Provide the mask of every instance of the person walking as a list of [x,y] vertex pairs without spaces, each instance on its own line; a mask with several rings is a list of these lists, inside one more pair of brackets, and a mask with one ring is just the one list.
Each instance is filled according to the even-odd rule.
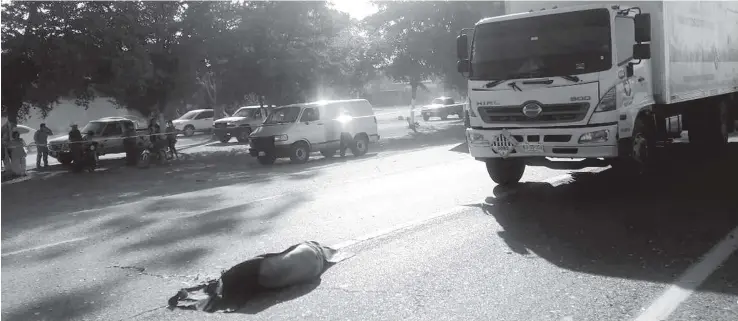
[[36,160],[36,168],[41,168],[41,161],[43,158],[44,168],[48,168],[48,137],[54,134],[52,132],[48,127],[46,127],[45,123],[41,123],[39,130],[36,131],[34,135],[34,142],[36,146],[37,153]]

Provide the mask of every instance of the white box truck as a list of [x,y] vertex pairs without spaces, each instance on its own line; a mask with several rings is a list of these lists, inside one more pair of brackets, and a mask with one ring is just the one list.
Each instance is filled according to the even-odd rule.
[[[551,158],[568,158],[600,161],[605,166],[611,165],[638,172],[646,171],[657,163],[657,148],[671,141],[671,132],[681,132],[682,128],[668,128],[683,124],[691,143],[698,143],[701,153],[711,154],[726,145],[738,112],[738,2],[683,2],[652,1],[611,3],[507,1],[506,15],[482,19],[471,29],[462,31],[457,40],[458,70],[468,78],[468,106],[466,110],[466,133],[470,154],[485,163],[490,177],[500,185],[518,183],[527,165],[555,166]],[[676,122],[666,121],[678,116],[683,120]]]

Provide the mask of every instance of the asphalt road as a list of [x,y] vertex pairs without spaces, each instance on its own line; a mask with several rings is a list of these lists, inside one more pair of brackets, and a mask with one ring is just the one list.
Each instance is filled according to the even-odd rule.
[[[666,320],[734,320],[738,318],[738,235],[728,236],[738,225],[738,147],[734,143],[726,156],[710,162],[689,159],[674,162],[651,180],[629,179],[603,169],[559,170],[529,167],[519,187],[499,188],[489,179],[483,165],[466,155],[459,126],[449,126],[402,139],[385,141],[366,157],[328,160],[316,157],[307,164],[260,167],[231,144],[231,152],[220,151],[228,146],[204,146],[185,162],[143,170],[113,167],[87,175],[57,175],[2,187],[2,320],[286,320],[309,319],[346,320],[634,320],[647,315]],[[237,314],[167,310],[165,301],[177,291],[257,254],[281,250],[302,240],[315,240],[357,254],[326,271],[319,283],[292,288],[257,299]],[[675,148],[674,155],[689,156],[689,150]]]

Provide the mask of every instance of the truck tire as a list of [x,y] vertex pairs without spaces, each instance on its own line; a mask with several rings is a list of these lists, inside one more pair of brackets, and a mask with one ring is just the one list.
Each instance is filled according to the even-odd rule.
[[427,122],[428,120],[429,122],[430,116],[427,114],[423,114],[422,116],[423,120]]
[[262,165],[272,165],[274,164],[276,160],[276,156],[275,156],[271,154],[267,154],[262,156],[257,156],[257,158],[258,162]]
[[185,137],[189,137],[193,136],[195,131],[195,127],[192,125],[188,125],[184,127],[183,133]]
[[249,137],[251,133],[252,132],[250,127],[246,127],[239,132],[236,138],[237,138],[238,142],[243,143],[245,143],[249,141]]
[[221,143],[228,143],[232,137],[231,136],[230,134],[221,134],[223,135],[219,135],[218,138]]
[[301,141],[293,144],[291,149],[290,156],[291,162],[297,164],[301,164],[306,163],[309,159],[310,153],[310,149],[307,143]]
[[63,165],[69,165],[72,163],[73,159],[71,156],[72,155],[65,154],[61,154],[63,155],[58,155],[60,156],[56,159]]
[[440,115],[441,120],[447,120],[448,116],[449,115],[445,113]]
[[620,156],[611,163],[614,170],[622,173],[622,175],[643,174],[652,172],[656,163],[656,157],[655,153],[656,145],[655,139],[656,139],[654,127],[648,120],[647,116],[641,115],[635,121],[631,138],[619,141]]
[[731,128],[730,123],[731,119],[727,103],[725,98],[713,106],[699,108],[698,106],[693,107],[687,112],[689,119],[689,128],[688,133],[690,143],[695,143],[701,147],[710,148],[720,148],[725,147],[728,141],[728,136]]
[[495,158],[493,159],[487,159],[486,164],[487,170],[490,177],[494,182],[502,186],[506,186],[518,183],[523,176],[526,166],[522,159],[507,159]]

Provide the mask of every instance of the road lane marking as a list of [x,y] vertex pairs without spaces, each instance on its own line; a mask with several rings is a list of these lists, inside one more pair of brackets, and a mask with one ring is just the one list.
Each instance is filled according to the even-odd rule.
[[469,206],[456,206],[448,210],[438,212],[430,216],[404,223],[359,237],[342,242],[331,247],[335,249],[341,249],[361,243],[380,238],[406,230],[408,230],[424,224],[432,220],[452,215],[469,209]]
[[734,252],[738,251],[738,227],[736,227],[719,243],[714,246],[697,264],[693,265],[673,284],[643,312],[634,321],[657,321],[666,320],[698,287]]
[[82,238],[77,238],[64,241],[57,242],[38,246],[30,248],[14,251],[6,253],[3,253],[1,257],[5,257],[18,254],[24,253],[26,252],[40,250],[69,243],[78,242],[87,239],[91,237],[80,237]]

